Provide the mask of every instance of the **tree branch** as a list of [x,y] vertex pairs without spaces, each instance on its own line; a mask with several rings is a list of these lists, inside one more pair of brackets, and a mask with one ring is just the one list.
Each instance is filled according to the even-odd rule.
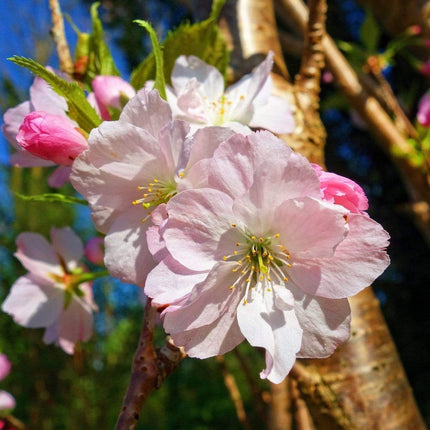
[[123,403],[122,409],[116,425],[116,430],[131,430],[135,429],[139,420],[142,407],[151,392],[160,386],[164,380],[179,364],[181,360],[185,357],[185,353],[180,349],[174,346],[170,339],[167,339],[166,344],[157,352],[153,345],[153,334],[155,318],[157,310],[152,306],[150,298],[147,303],[141,332],[138,345],[133,360],[131,377],[127,391]]
[[49,4],[51,12],[51,17],[53,25],[51,32],[54,41],[56,45],[58,58],[59,58],[60,69],[69,76],[72,77],[74,68],[73,62],[65,35],[64,24],[63,18],[60,6],[58,0],[49,0]]

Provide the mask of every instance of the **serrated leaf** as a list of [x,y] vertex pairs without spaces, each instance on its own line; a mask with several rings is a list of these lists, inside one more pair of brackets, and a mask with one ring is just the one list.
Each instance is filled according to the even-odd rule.
[[90,60],[88,66],[87,74],[91,81],[96,75],[112,75],[119,76],[120,74],[115,64],[109,48],[104,39],[104,33],[102,23],[98,15],[98,8],[101,3],[97,2],[91,6],[90,12],[93,26],[90,45]]
[[69,108],[68,115],[71,119],[76,121],[81,129],[89,133],[92,129],[97,127],[102,121],[87,100],[84,92],[80,86],[75,82],[70,82],[57,76],[35,61],[24,57],[15,56],[9,59],[9,60],[27,69],[47,82],[55,92],[66,99]]
[[17,192],[14,194],[21,199],[26,201],[45,202],[50,202],[50,203],[54,202],[72,204],[77,204],[88,205],[88,202],[86,200],[72,196],[67,196],[62,194],[56,193],[48,193],[36,195],[24,195]]
[[155,62],[155,79],[154,88],[157,89],[160,95],[163,99],[167,99],[165,87],[164,63],[163,58],[163,53],[161,48],[155,31],[151,25],[147,22],[142,20],[135,20],[134,22],[145,28],[148,32],[150,36],[153,49],[153,55]]
[[370,10],[366,10],[366,17],[361,27],[360,32],[360,39],[366,50],[372,53],[377,52],[381,31],[378,23],[375,19],[373,15]]
[[[180,55],[195,55],[207,63],[216,67],[225,77],[229,61],[229,54],[226,43],[221,33],[218,28],[216,21],[221,9],[225,2],[224,0],[215,0],[212,7],[212,11],[210,17],[202,22],[193,24],[187,23],[183,24],[173,31],[170,31],[162,45],[164,62],[164,73],[167,84],[171,83],[171,75],[175,61]],[[155,78],[155,62],[154,55],[150,54],[132,73],[130,83],[137,90],[143,87],[146,81]]]

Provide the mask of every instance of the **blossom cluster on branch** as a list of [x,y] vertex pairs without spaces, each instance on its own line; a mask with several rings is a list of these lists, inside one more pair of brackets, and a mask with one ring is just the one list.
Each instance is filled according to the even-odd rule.
[[[68,181],[88,201],[94,225],[104,237],[104,248],[97,237],[85,245],[85,256],[89,262],[105,265],[109,274],[124,282],[138,284],[159,310],[166,333],[191,357],[206,358],[229,352],[245,339],[253,346],[265,349],[266,365],[260,376],[278,384],[287,376],[297,357],[325,358],[349,338],[351,313],[348,299],[369,285],[388,267],[388,233],[366,213],[369,204],[362,188],[351,180],[323,170],[296,153],[273,133],[284,134],[294,132],[295,122],[291,106],[271,93],[272,52],[259,66],[226,90],[220,70],[195,56],[177,56],[163,100],[152,79],[137,89],[118,76],[97,74],[88,85],[81,105],[67,95],[81,89],[69,78],[47,67],[30,87],[30,99],[5,113],[3,131],[15,150],[10,163],[22,167],[59,165],[49,180],[52,187],[60,187]],[[58,344],[65,352],[73,354],[76,342],[89,340],[93,329],[93,313],[98,309],[92,297],[92,280],[108,274],[104,270],[91,272],[84,265],[84,245],[68,226],[51,229],[51,243],[37,233],[26,232],[18,235],[16,256],[29,272],[14,283],[1,308],[23,327],[45,327],[44,342]]]

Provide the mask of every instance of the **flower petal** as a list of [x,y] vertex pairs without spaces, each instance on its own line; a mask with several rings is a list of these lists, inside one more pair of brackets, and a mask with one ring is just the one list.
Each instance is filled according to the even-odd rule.
[[130,123],[144,130],[155,138],[157,138],[160,130],[167,123],[172,120],[172,114],[169,105],[166,101],[162,100],[157,90],[148,90],[143,88],[126,104],[120,116],[120,120],[126,122]]
[[146,231],[149,225],[141,221],[146,212],[139,204],[118,215],[115,219],[105,238],[105,264],[112,276],[120,278],[123,283],[134,283],[143,287],[147,275],[151,269],[155,266],[155,262],[152,257],[148,249],[146,238]]
[[[198,190],[185,190],[174,197],[167,203],[167,209],[169,216],[163,235],[167,248],[174,258],[189,269],[197,271],[210,270],[214,263],[221,260],[228,250],[221,249],[224,241],[220,241],[221,236],[232,229],[230,222],[233,222],[231,210],[232,201],[230,197],[219,191],[211,189],[200,189]],[[236,240],[228,243],[237,243],[238,235]]]
[[80,238],[74,232],[70,227],[65,227],[60,229],[56,228],[52,228],[50,234],[53,247],[57,254],[61,256],[68,269],[72,270],[78,267],[79,261],[84,255],[84,250],[82,242]]
[[41,283],[51,285],[53,281],[49,274],[55,274],[59,276],[63,276],[63,272],[58,257],[50,243],[41,235],[36,233],[26,232],[21,234],[16,238],[17,251],[14,255],[18,258],[25,268],[40,280]]
[[13,285],[8,295],[2,305],[2,310],[12,316],[16,323],[25,327],[34,328],[45,327],[51,324],[58,316],[62,309],[64,301],[64,290],[55,286],[50,287],[46,286],[37,285],[31,275],[27,275],[19,278]]
[[291,269],[291,277],[296,285],[300,287],[306,293],[328,298],[343,298],[352,296],[371,284],[388,267],[390,260],[385,250],[388,244],[389,235],[380,225],[366,215],[354,214],[348,214],[350,232],[338,246],[332,258],[298,259]]
[[238,308],[237,315],[239,326],[241,331],[250,344],[253,346],[265,348],[266,352],[266,368],[260,374],[261,378],[267,378],[272,382],[276,384],[282,382],[291,369],[295,361],[297,353],[300,349],[302,341],[302,331],[295,315],[295,310],[283,311],[275,307],[275,295],[266,291],[259,291],[255,290],[252,299],[245,304],[240,304]]
[[11,368],[11,364],[5,354],[0,354],[0,380],[3,380],[10,372]]
[[0,411],[8,410],[14,408],[16,403],[14,397],[9,393],[5,391],[1,390],[0,391]]

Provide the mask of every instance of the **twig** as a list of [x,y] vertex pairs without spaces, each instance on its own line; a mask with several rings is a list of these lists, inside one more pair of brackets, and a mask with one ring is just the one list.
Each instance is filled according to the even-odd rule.
[[304,47],[301,65],[299,73],[295,79],[295,85],[299,91],[306,93],[307,97],[313,104],[312,108],[318,113],[319,107],[320,79],[321,71],[324,67],[324,52],[322,44],[323,38],[325,34],[325,22],[327,6],[325,0],[311,0],[309,3],[309,16],[306,28],[305,35]]
[[58,58],[59,58],[60,69],[65,73],[71,77],[72,77],[74,68],[73,62],[65,35],[64,24],[63,18],[60,6],[58,0],[49,0],[49,4],[51,12],[51,17],[53,25],[51,32],[53,38],[56,45]]
[[177,367],[179,363],[185,356],[184,352],[180,349],[173,345],[170,339],[167,340],[165,346],[157,352],[153,345],[153,334],[155,318],[157,310],[152,306],[150,298],[148,300],[139,341],[133,360],[132,371],[128,388],[123,403],[122,409],[116,425],[116,430],[132,430],[136,428],[140,415],[142,407],[149,395],[154,389],[158,388],[167,376]]
[[268,430],[286,430],[291,429],[292,419],[291,421],[290,406],[290,394],[288,386],[288,377],[278,384],[270,383],[271,395],[269,421]]
[[290,386],[291,398],[293,415],[294,419],[295,429],[298,430],[315,430],[311,415],[305,401],[301,398],[299,389],[297,381],[293,378],[289,378]]
[[239,421],[245,430],[250,430],[251,427],[246,414],[240,392],[234,377],[229,371],[227,367],[223,356],[216,356],[216,361],[219,363],[224,380],[224,383],[229,393],[235,407],[236,413]]

